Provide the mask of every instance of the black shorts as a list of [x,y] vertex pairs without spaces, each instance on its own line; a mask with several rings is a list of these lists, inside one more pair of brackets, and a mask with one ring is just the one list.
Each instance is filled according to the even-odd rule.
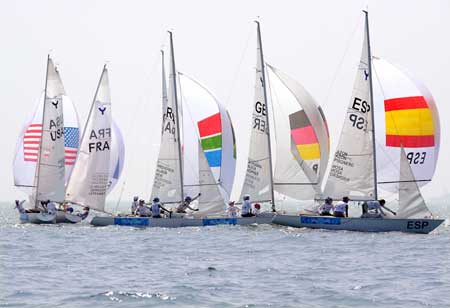
[[153,218],[161,218],[161,215],[155,215],[153,216],[151,217]]
[[255,215],[251,213],[246,213],[248,214],[242,214],[241,217],[251,217],[255,216]]
[[344,213],[342,212],[335,212],[334,211],[333,216],[338,217],[345,217]]

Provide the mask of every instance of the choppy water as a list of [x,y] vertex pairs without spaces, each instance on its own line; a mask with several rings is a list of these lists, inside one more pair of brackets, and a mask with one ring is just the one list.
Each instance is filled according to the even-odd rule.
[[239,227],[235,226],[171,229],[137,229],[125,227],[94,228],[88,225],[42,226],[17,224],[18,215],[7,206],[0,209],[0,307],[267,307],[450,307],[450,228],[445,225],[430,235],[417,235],[394,233],[381,234],[308,230],[266,226]]

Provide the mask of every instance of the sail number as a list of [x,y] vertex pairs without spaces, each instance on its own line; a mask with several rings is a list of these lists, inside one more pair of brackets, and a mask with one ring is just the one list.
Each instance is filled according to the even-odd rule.
[[[368,102],[357,97],[355,97],[353,103],[351,107],[352,109],[361,113],[365,114],[370,111],[370,105]],[[367,122],[366,118],[357,114],[353,113],[352,113],[348,115],[353,127],[355,127],[358,129],[366,129],[367,127]]]
[[50,131],[50,136],[52,141],[56,141],[56,140],[61,138],[64,134],[63,122],[61,117],[57,116],[56,119],[50,119],[49,127]]
[[407,153],[407,158],[409,162],[409,164],[424,164],[426,157],[426,152],[411,152]]
[[[167,132],[166,131],[173,135],[175,135],[175,119],[174,114],[171,107],[167,107],[166,112],[163,116],[164,125],[163,132]],[[167,123],[166,121],[167,119]]]
[[[258,117],[254,117],[253,129],[256,129],[262,132],[265,132],[267,128],[267,125],[265,119],[257,116]],[[255,104],[255,110],[257,114],[264,116],[266,116],[266,105],[258,101]]]

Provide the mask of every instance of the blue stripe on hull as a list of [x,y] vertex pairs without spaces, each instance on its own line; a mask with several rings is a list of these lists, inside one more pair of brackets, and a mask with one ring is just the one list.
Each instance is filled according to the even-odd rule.
[[303,224],[316,224],[335,225],[339,225],[342,223],[341,222],[340,218],[330,217],[315,217],[301,216],[300,218],[300,222]]
[[203,224],[203,226],[222,225],[233,225],[237,224],[237,218],[216,218],[206,219],[206,218],[202,220]]
[[114,219],[114,223],[115,225],[128,226],[141,226],[143,227],[148,226],[150,225],[150,221],[149,218],[143,217],[115,217]]

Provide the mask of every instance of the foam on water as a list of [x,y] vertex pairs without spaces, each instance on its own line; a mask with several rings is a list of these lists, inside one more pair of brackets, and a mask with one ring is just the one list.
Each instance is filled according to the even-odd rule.
[[18,216],[9,205],[0,208],[0,307],[170,307],[174,306],[193,307],[410,307],[450,307],[450,230],[443,226],[430,235],[421,235],[394,233],[374,233],[340,232],[287,228],[274,226],[220,226],[197,228],[163,229],[157,228],[141,229],[115,226],[96,228],[86,224],[42,226],[17,224]]

